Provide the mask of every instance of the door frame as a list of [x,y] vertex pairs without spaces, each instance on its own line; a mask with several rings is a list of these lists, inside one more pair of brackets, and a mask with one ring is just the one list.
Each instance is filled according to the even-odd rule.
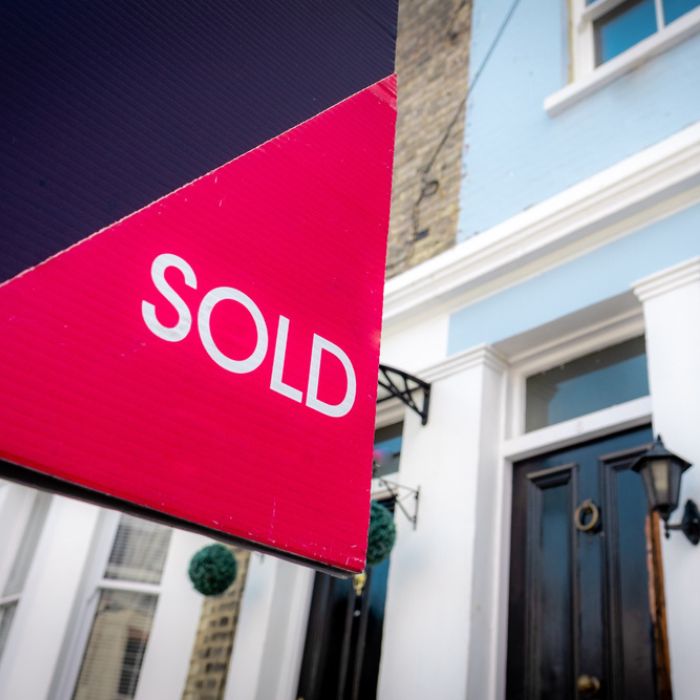
[[493,522],[495,529],[492,538],[496,546],[494,573],[497,589],[493,623],[496,630],[490,673],[491,687],[496,689],[495,697],[504,700],[506,696],[506,671],[510,562],[513,464],[522,460],[566,448],[573,445],[653,423],[652,402],[649,395],[540,429],[525,433],[525,390],[527,377],[581,356],[645,334],[645,325],[641,307],[636,305],[620,313],[607,315],[603,308],[596,322],[580,325],[576,332],[565,332],[569,319],[560,319],[531,334],[527,333],[515,343],[496,345],[496,349],[508,357],[506,396],[502,409],[503,429],[499,452],[500,468],[494,500],[495,512]]

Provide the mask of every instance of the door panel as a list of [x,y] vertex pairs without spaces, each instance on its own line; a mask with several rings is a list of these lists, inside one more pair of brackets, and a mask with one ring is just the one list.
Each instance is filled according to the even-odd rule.
[[[530,501],[537,505],[530,509],[528,529],[535,539],[529,563],[529,599],[527,603],[529,646],[536,652],[531,656],[528,670],[538,697],[553,700],[563,697],[570,686],[572,669],[569,657],[559,652],[571,637],[571,599],[573,594],[572,567],[572,549],[570,519],[566,517],[574,500],[573,493],[572,464],[532,474],[528,486]],[[539,623],[546,612],[548,622],[546,626]],[[537,571],[549,571],[548,577],[538,576]]]
[[653,437],[645,427],[514,464],[507,677],[507,698],[515,700],[560,700],[586,698],[657,700],[655,629],[651,611],[649,551],[645,529],[648,508],[641,480],[629,467]]

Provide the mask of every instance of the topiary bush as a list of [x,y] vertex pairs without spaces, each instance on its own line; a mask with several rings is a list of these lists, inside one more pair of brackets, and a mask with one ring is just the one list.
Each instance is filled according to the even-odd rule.
[[213,596],[222,594],[235,581],[237,570],[237,565],[235,557],[229,549],[221,544],[212,544],[201,549],[191,559],[188,570],[189,577],[195,589],[200,593],[206,596]]
[[392,514],[386,507],[375,501],[372,501],[371,506],[370,520],[368,537],[367,560],[367,564],[370,566],[378,564],[388,557],[394,545],[396,537],[396,530]]

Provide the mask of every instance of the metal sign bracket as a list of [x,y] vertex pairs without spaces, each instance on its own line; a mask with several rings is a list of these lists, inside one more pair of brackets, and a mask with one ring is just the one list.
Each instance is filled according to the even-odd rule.
[[[389,493],[394,499],[395,504],[412,525],[414,531],[417,529],[417,524],[420,494],[420,485],[416,488],[408,487],[378,476],[377,480]],[[407,501],[409,508],[405,507]]]

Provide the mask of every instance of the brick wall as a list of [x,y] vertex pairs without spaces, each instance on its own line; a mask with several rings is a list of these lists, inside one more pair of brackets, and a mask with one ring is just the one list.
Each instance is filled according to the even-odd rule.
[[471,0],[400,0],[397,49],[398,97],[398,118],[387,270],[387,276],[393,276],[451,247],[456,241],[464,124],[463,102],[466,98]]
[[236,558],[238,567],[236,579],[229,589],[220,596],[214,596],[203,599],[199,623],[192,652],[186,686],[181,700],[222,700],[226,682],[240,606],[250,555],[248,551],[235,547],[230,547]]

